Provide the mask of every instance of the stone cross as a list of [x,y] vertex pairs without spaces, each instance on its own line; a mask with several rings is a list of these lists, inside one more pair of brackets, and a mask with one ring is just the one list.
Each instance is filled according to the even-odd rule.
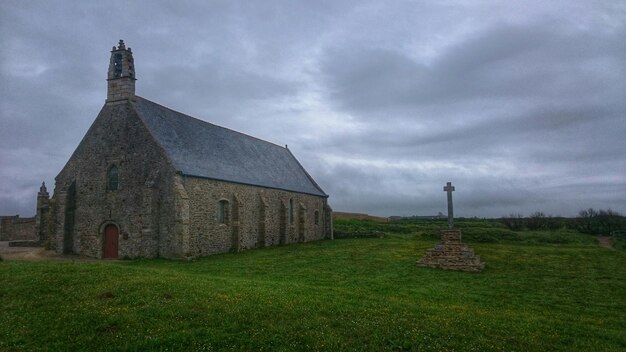
[[443,190],[448,193],[447,194],[448,216],[448,228],[452,229],[453,227],[453,209],[452,196],[452,192],[456,190],[454,186],[452,186],[451,182],[447,182],[446,186],[444,186]]

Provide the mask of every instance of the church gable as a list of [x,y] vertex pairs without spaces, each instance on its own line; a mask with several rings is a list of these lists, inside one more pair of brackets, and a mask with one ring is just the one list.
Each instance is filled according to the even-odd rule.
[[[56,221],[59,225],[56,234],[57,250],[67,253],[79,253],[93,257],[102,257],[102,225],[108,222],[114,223],[122,237],[126,236],[125,245],[120,247],[120,256],[156,256],[158,239],[145,236],[129,236],[129,234],[139,234],[147,228],[156,228],[160,215],[152,209],[162,196],[165,206],[172,197],[167,195],[171,192],[170,184],[175,171],[161,149],[135,113],[127,101],[113,104],[106,104],[63,169],[56,178],[55,197],[57,201]],[[132,241],[142,242],[133,245]],[[159,232],[154,230],[155,236]]]
[[[166,163],[168,159],[135,113],[128,102],[114,104],[105,104],[95,120],[62,170],[56,177],[57,181],[71,181],[76,179],[83,180],[101,178],[105,184],[106,170],[115,165],[119,170],[124,165],[129,163],[140,164],[140,175],[146,177],[149,169],[154,167],[154,161],[159,160]],[[100,176],[95,176],[96,170],[105,170]],[[145,178],[141,180],[134,179],[138,182],[145,182]],[[122,182],[127,183],[128,179]]]

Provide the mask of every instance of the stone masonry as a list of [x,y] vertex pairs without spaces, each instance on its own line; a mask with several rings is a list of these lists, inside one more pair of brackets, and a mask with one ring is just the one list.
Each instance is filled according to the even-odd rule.
[[37,245],[45,245],[48,239],[49,214],[50,202],[49,196],[45,184],[43,182],[37,195],[37,202],[36,215],[33,217],[21,218],[17,215],[13,216],[0,216],[0,241],[12,241],[11,246],[18,246],[22,244],[27,244],[28,246]]
[[450,270],[454,270],[476,272],[482,271],[485,264],[481,262],[480,257],[475,255],[474,251],[463,244],[461,231],[456,229],[441,230],[441,243],[434,248],[427,251],[427,254],[416,263],[420,266],[438,268]]
[[110,102],[124,100],[131,98],[135,95],[135,72],[134,61],[131,48],[126,48],[123,40],[120,40],[117,49],[115,46],[112,48],[107,80],[108,84],[107,97],[107,101]]
[[[188,219],[183,219],[184,232],[188,233],[189,239],[182,251],[190,257],[269,246],[325,239],[326,235],[324,216],[329,215],[324,211],[325,199],[296,193],[204,179],[194,177],[180,180],[187,185],[179,190],[186,192],[186,197],[181,196],[181,205],[186,211],[188,207]],[[230,219],[225,223],[217,223],[217,205],[220,200],[226,200],[230,207]],[[293,220],[289,224],[288,205],[291,199],[294,205]],[[319,217],[316,225],[315,221],[316,211]]]
[[21,218],[17,215],[13,216],[0,216],[0,241],[32,241],[37,240],[36,231],[36,217]]

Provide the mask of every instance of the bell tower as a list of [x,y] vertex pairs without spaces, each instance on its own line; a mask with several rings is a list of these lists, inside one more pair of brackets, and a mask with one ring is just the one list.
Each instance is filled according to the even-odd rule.
[[135,94],[135,70],[132,52],[130,47],[126,48],[123,40],[120,40],[117,48],[113,46],[111,53],[107,82],[108,82],[107,98],[106,102],[111,102],[129,99],[133,98]]

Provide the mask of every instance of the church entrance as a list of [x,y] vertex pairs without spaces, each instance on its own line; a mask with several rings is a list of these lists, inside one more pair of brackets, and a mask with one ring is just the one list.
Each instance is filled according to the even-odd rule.
[[108,259],[118,259],[118,247],[119,231],[116,225],[110,224],[105,227],[104,234],[104,253],[103,258]]

